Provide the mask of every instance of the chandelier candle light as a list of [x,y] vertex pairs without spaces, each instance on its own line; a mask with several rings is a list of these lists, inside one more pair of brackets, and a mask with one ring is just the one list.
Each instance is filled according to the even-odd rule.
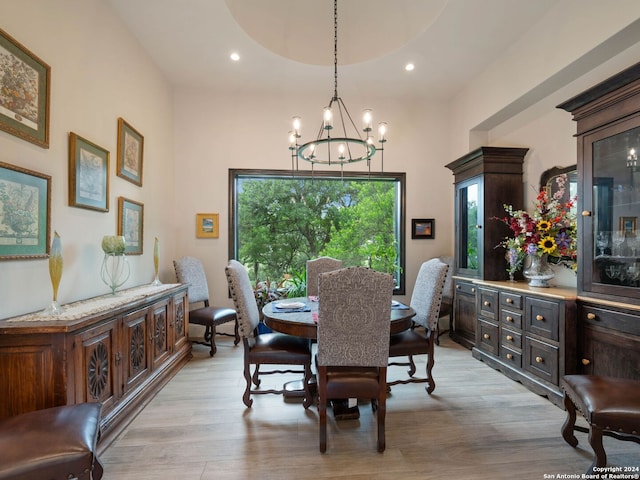
[[328,106],[324,108],[323,120],[316,139],[299,145],[301,134],[301,117],[293,117],[292,129],[289,133],[289,147],[292,159],[292,170],[298,170],[298,158],[312,164],[312,171],[315,164],[328,165],[341,165],[366,161],[370,172],[371,167],[370,160],[377,151],[381,151],[381,171],[384,171],[384,143],[386,142],[387,124],[383,122],[378,125],[378,146],[376,147],[372,133],[373,129],[372,124],[373,119],[371,110],[365,110],[363,116],[363,128],[364,136],[361,135],[338,92],[337,47],[337,0],[334,0],[334,92]]

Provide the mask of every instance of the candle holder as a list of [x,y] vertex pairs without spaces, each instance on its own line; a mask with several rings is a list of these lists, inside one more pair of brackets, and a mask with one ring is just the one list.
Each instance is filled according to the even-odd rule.
[[116,289],[122,286],[128,279],[130,275],[130,266],[125,255],[125,236],[104,236],[102,242],[102,248],[105,254],[103,260],[101,270],[101,279],[111,290],[112,295],[116,295]]
[[41,313],[45,315],[58,315],[62,313],[63,309],[60,305],[57,300],[58,289],[62,274],[63,266],[63,261],[61,245],[61,239],[56,230],[52,243],[49,258],[49,270],[53,291],[53,296],[51,304]]

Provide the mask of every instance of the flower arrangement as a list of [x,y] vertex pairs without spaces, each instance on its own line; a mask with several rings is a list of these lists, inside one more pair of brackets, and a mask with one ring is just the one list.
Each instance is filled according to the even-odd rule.
[[561,175],[556,178],[557,190],[550,199],[546,189],[541,189],[536,199],[533,213],[531,214],[523,210],[514,210],[511,205],[503,205],[508,216],[501,218],[495,218],[507,224],[514,236],[506,238],[497,245],[506,249],[509,266],[508,271],[510,276],[521,267],[527,255],[533,255],[539,257],[547,255],[552,263],[560,263],[576,271],[577,242],[576,235],[577,224],[576,219],[576,196],[564,202],[566,191],[567,175]]

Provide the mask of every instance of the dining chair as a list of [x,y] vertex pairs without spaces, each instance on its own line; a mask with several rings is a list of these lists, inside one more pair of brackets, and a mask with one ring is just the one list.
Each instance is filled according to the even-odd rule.
[[[454,287],[453,278],[454,264],[454,258],[450,256],[441,256],[437,258],[447,264],[448,268],[443,289],[441,305],[437,324],[436,337],[435,341],[436,345],[439,345],[439,339],[442,334],[451,332],[451,326],[453,307],[453,301]],[[440,320],[445,317],[448,317],[448,328],[442,332],[440,328]]]
[[318,296],[318,277],[320,273],[337,270],[343,268],[343,261],[331,257],[323,256],[311,260],[307,260],[306,265],[306,274],[307,296]]
[[[281,394],[286,393],[284,389],[259,390],[260,380],[259,376],[280,373],[304,373],[303,383],[304,393],[303,405],[305,409],[310,406],[312,398],[309,386],[311,378],[311,346],[308,339],[274,332],[268,333],[259,333],[258,328],[260,318],[251,282],[246,269],[240,262],[232,259],[225,268],[228,284],[237,314],[240,335],[243,341],[244,353],[244,377],[246,381],[246,386],[243,396],[243,403],[250,408],[253,402],[250,394]],[[259,371],[262,364],[275,365],[296,365],[303,366],[302,370],[298,369]],[[251,365],[255,365],[254,373],[251,375]],[[256,388],[252,389],[252,382]]]
[[[413,318],[413,327],[405,331],[391,336],[390,342],[389,357],[408,357],[408,362],[390,362],[389,365],[409,366],[409,378],[387,382],[389,387],[399,384],[416,383],[428,383],[426,390],[428,394],[432,393],[436,387],[432,372],[434,361],[434,346],[437,335],[437,325],[445,281],[449,266],[436,257],[425,262],[421,266],[417,276],[410,303],[411,308],[417,313]],[[414,377],[416,370],[413,356],[426,354],[426,378]]]
[[320,451],[325,453],[327,442],[327,399],[345,399],[349,398],[370,399],[373,411],[377,413],[378,451],[382,453],[385,449],[386,378],[389,349],[391,304],[394,282],[392,275],[378,272],[364,267],[349,267],[335,271],[319,274],[319,294],[316,361],[317,371]]
[[[210,305],[208,283],[202,262],[195,257],[185,256],[173,261],[177,282],[188,284],[188,295],[190,307],[189,316],[189,323],[205,326],[204,341],[192,340],[192,342],[209,346],[211,358],[216,352],[215,335],[234,336],[234,345],[238,345],[240,341],[236,311],[230,308]],[[216,327],[229,322],[234,322],[234,334],[217,331]],[[192,308],[193,305],[202,305],[198,307]]]

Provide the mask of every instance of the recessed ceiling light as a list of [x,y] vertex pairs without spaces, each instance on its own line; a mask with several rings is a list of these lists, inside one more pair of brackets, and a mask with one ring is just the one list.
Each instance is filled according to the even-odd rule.
[[232,52],[230,56],[231,60],[236,61],[238,61],[240,58],[239,54],[235,52]]
[[407,63],[405,66],[405,70],[408,71],[413,71],[415,67],[416,66],[412,63]]

